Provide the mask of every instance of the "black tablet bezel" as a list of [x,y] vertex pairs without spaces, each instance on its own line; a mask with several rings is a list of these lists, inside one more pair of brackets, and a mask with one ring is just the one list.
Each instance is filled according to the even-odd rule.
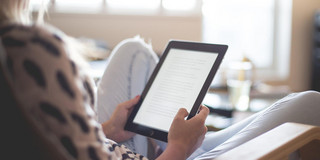
[[150,88],[164,61],[169,52],[173,48],[178,49],[198,51],[207,52],[218,54],[217,58],[210,71],[203,86],[202,87],[200,92],[187,118],[188,119],[192,118],[198,111],[199,107],[202,103],[203,99],[207,92],[218,69],[222,61],[228,47],[227,45],[215,44],[195,42],[186,41],[182,41],[172,40],[168,44],[158,63],[149,79],[149,80],[144,89],[142,93],[139,101],[134,107],[132,112],[129,117],[125,126],[125,130],[126,130],[156,139],[167,142],[168,133],[157,129],[148,127],[143,125],[134,123],[133,121],[140,107]]

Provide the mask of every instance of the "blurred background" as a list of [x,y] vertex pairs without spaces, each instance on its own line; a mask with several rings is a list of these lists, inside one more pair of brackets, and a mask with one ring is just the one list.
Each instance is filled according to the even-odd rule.
[[[279,85],[284,92],[291,91],[301,91],[309,89],[319,90],[320,79],[314,79],[317,75],[319,68],[315,68],[314,63],[319,63],[319,53],[315,56],[316,41],[320,39],[316,22],[316,13],[320,8],[320,1],[316,0],[226,0],[222,1],[218,0],[46,0],[49,4],[47,22],[59,28],[67,34],[78,38],[94,40],[104,44],[110,50],[123,39],[139,35],[152,44],[155,51],[160,56],[168,41],[172,39],[190,40],[229,45],[229,49],[221,68],[212,85],[217,87],[226,85],[226,71],[230,62],[239,61],[244,57],[248,58],[253,64],[253,78],[254,84],[262,83],[277,87],[273,92],[280,92]],[[31,0],[33,9],[36,13],[43,0]]]
[[[228,106],[235,101],[240,101],[239,95],[243,94],[248,96],[239,104],[243,106],[247,105],[251,107],[250,111],[258,111],[290,93],[307,90],[320,90],[320,0],[314,0],[190,0],[45,0],[49,3],[48,14],[45,18],[47,22],[57,27],[67,34],[76,38],[85,44],[92,47],[94,52],[100,52],[103,56],[92,57],[93,70],[100,71],[96,76],[101,75],[107,62],[108,55],[114,46],[124,39],[139,35],[152,45],[156,53],[161,56],[163,50],[170,39],[187,40],[221,44],[226,44],[230,47],[210,89],[210,93],[222,93],[217,95],[213,94],[207,94],[204,103],[217,109]],[[236,80],[249,80],[245,90],[242,86],[234,86],[227,83],[232,77]],[[44,0],[31,0],[31,6],[36,14]],[[231,68],[242,68],[234,77],[229,75]],[[238,63],[249,63],[243,69]],[[222,110],[228,118],[230,113]],[[247,111],[248,107],[239,110]],[[95,63],[102,60],[102,63]]]
[[[47,21],[71,36],[90,38],[104,41],[111,48],[124,39],[138,35],[151,42],[155,51],[160,55],[169,39],[177,39],[207,42],[230,45],[222,68],[226,68],[229,62],[239,60],[244,56],[248,57],[254,65],[255,69],[254,79],[276,85],[286,85],[293,91],[299,91],[312,88],[311,83],[312,75],[312,58],[315,24],[315,11],[320,8],[320,0],[258,0],[177,0],[51,0],[48,12]],[[31,0],[35,11],[42,1],[38,0]],[[220,83],[225,83],[223,69],[220,78],[214,79]]]

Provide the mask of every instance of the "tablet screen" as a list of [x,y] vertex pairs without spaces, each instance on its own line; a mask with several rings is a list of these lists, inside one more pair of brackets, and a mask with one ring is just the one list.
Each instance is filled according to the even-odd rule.
[[163,131],[168,132],[172,122],[179,108],[186,108],[189,114],[208,76],[210,71],[218,56],[218,53],[215,53],[203,51],[188,50],[171,48],[168,54],[152,84],[133,121],[134,123],[138,124]]

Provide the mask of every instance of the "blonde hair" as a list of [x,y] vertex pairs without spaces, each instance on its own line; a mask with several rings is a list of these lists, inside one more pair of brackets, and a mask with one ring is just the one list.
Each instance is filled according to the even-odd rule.
[[4,21],[15,22],[24,24],[28,24],[31,23],[31,14],[29,8],[29,0],[0,0],[1,5],[0,6],[0,22],[6,22]]
[[[0,0],[0,23],[5,22],[12,22],[24,24],[30,24],[33,22],[32,19],[32,11],[30,5],[30,0]],[[38,16],[36,22],[37,23],[43,23],[43,17],[45,13],[47,10],[47,1],[43,0],[42,1],[42,5],[41,5],[39,10],[38,11]]]
[[[24,25],[28,25],[33,23],[32,18],[32,10],[30,6],[30,0],[0,0],[0,24],[3,23],[10,22],[19,23]],[[66,35],[62,33],[60,34],[63,35],[68,47],[67,49],[70,54],[70,57],[75,60],[78,64],[82,65],[86,64],[85,60],[89,60],[97,58],[104,58],[110,53],[103,53],[90,45],[86,43],[80,42],[72,37]],[[38,12],[37,18],[35,23],[36,23],[45,28],[49,31],[53,31],[55,32],[60,31],[54,27],[50,25],[44,24],[43,17],[47,10],[48,4],[49,6],[48,0],[43,0]]]

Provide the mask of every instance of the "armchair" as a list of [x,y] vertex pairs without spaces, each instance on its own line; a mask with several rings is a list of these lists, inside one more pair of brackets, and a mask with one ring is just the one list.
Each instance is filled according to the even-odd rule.
[[272,159],[273,160],[288,159],[289,155],[297,150],[301,160],[309,160],[320,159],[320,126],[315,126],[293,123],[285,123],[245,143],[240,146],[233,149],[223,154],[216,158],[218,160],[224,160],[243,159],[247,160],[251,159],[268,160]]

